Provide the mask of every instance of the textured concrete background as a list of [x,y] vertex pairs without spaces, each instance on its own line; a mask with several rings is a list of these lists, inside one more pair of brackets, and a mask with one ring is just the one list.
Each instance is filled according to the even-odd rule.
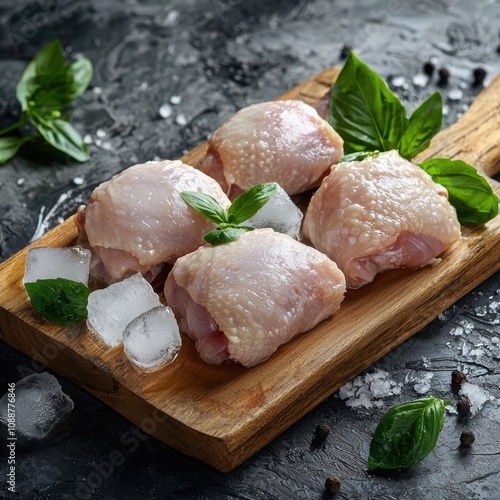
[[[455,122],[482,88],[472,85],[474,69],[480,66],[487,70],[486,84],[500,69],[500,3],[488,0],[362,1],[298,0],[154,1],[82,0],[78,2],[49,0],[6,2],[0,3],[0,129],[14,121],[20,112],[14,88],[27,62],[51,39],[60,38],[70,58],[80,53],[94,61],[95,74],[90,90],[75,103],[72,120],[91,144],[91,160],[83,165],[20,155],[0,169],[0,259],[4,259],[26,245],[33,235],[52,227],[86,201],[95,186],[130,165],[155,158],[174,159],[202,141],[230,115],[247,104],[271,99],[326,67],[342,63],[342,47],[347,45],[386,79],[410,110],[438,87],[444,93],[447,125]],[[500,336],[500,277],[497,273],[415,336],[383,358],[367,372],[387,370],[386,379],[401,387],[401,394],[372,399],[373,408],[352,408],[336,393],[231,474],[223,474],[178,453],[151,438],[74,385],[60,378],[64,390],[76,403],[70,420],[50,445],[17,454],[17,494],[7,498],[56,499],[60,498],[321,499],[325,477],[334,473],[343,481],[337,498],[458,499],[500,498],[500,411],[496,401],[500,396],[500,347],[493,341]],[[386,478],[366,473],[368,446],[377,421],[391,405],[419,397],[414,384],[428,381],[428,394],[458,400],[449,387],[450,372],[459,366],[469,371],[469,380],[494,398],[471,418],[465,420],[448,413],[436,448],[418,467]],[[0,394],[6,391],[7,383],[44,368],[0,343]],[[422,65],[429,60],[451,72],[448,84],[440,88],[436,74],[422,86]],[[466,427],[476,432],[476,442],[466,454],[458,449],[460,432]],[[333,429],[325,444],[313,445],[314,429],[323,420]],[[124,462],[109,468],[110,453],[121,452]],[[0,460],[1,496],[6,472],[6,460]],[[468,336],[456,329],[471,324]]]

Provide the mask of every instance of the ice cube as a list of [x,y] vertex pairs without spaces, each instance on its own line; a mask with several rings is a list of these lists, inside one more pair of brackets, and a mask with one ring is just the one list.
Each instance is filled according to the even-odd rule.
[[46,279],[63,278],[79,282],[87,285],[88,281],[91,257],[91,251],[78,247],[57,248],[43,247],[37,247],[29,250],[27,255],[23,283],[34,282],[40,279]]
[[[17,442],[21,444],[38,442],[50,436],[62,420],[74,408],[74,403],[67,395],[62,392],[61,386],[55,377],[47,372],[31,374],[15,383],[15,389],[6,393],[0,401],[0,420],[8,429],[8,436],[16,438]],[[13,415],[15,419],[15,426],[8,425],[12,420]]]
[[110,285],[104,289],[92,291],[89,296],[87,308],[88,312],[87,325],[89,329],[111,347],[117,346],[123,342],[123,335],[125,328],[133,319],[150,310],[161,305],[158,295],[154,291],[150,283],[140,274],[136,274],[126,279]]
[[299,239],[300,235],[300,231],[303,215],[300,209],[296,206],[288,195],[279,184],[275,183],[277,187],[276,191],[268,202],[252,217],[240,224],[244,226],[250,226],[256,228],[271,228],[275,231],[287,234],[295,239]]
[[142,314],[130,322],[125,329],[124,334],[124,350],[129,360],[139,367],[148,370],[154,369],[166,364],[174,361],[181,346],[181,338],[179,332],[179,328],[172,311],[169,307],[162,305]]

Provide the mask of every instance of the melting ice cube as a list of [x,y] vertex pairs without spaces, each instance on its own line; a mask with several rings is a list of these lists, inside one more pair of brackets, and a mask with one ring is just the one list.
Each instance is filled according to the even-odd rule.
[[276,183],[277,188],[274,194],[268,202],[252,217],[240,225],[249,226],[256,228],[271,228],[275,231],[287,234],[295,239],[299,239],[300,235],[300,231],[303,215],[301,211],[293,202],[283,188]]
[[88,281],[91,257],[91,251],[78,247],[61,248],[37,247],[29,250],[27,255],[23,283],[34,282],[40,279],[46,279],[63,278],[79,282],[87,285]]
[[7,426],[9,421],[8,403],[14,404],[15,427],[8,427],[9,431],[12,429],[18,442],[22,444],[29,442],[37,442],[48,437],[63,419],[74,407],[74,403],[67,395],[62,392],[61,386],[55,377],[47,372],[27,376],[16,383],[15,390],[4,395],[0,401],[0,421]]
[[140,367],[148,370],[157,368],[166,363],[174,361],[181,346],[181,338],[179,332],[179,328],[171,308],[162,305],[142,314],[130,322],[125,329],[124,336],[124,351],[130,361]]
[[108,346],[113,347],[122,343],[125,327],[134,319],[141,314],[161,305],[158,295],[154,291],[150,283],[138,273],[126,279],[110,285],[106,289],[92,291],[89,296],[87,308],[88,312],[87,325],[89,329],[103,340]]

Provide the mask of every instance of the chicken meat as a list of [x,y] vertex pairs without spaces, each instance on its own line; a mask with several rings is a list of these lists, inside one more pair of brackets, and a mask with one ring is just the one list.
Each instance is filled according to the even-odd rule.
[[229,207],[230,201],[214,180],[198,170],[179,161],[160,161],[132,166],[96,188],[90,198],[88,205],[79,208],[76,219],[80,232],[78,243],[92,251],[91,275],[107,283],[111,283],[138,272],[142,274],[150,281],[161,271],[165,264],[173,264],[177,258],[194,250],[205,243],[203,237],[208,231],[215,229],[215,225],[186,204],[180,196],[181,191],[196,191],[211,195],[225,208]]
[[264,361],[272,355],[278,347],[300,333],[307,331],[338,310],[345,294],[345,283],[344,276],[335,263],[314,248],[305,245],[282,233],[277,233],[270,229],[259,229],[244,234],[235,241],[217,246],[205,246],[177,260],[165,283],[165,295],[167,303],[172,309],[182,330],[195,341],[196,348],[205,362],[217,364],[227,360],[249,367]]
[[277,182],[290,196],[318,186],[330,167],[343,155],[343,140],[329,124],[319,116],[316,110],[307,104],[294,100],[284,100],[261,103],[249,106],[241,110],[227,120],[210,138],[206,156],[197,167],[218,181],[226,193],[232,198],[256,184],[266,182]]
[[323,252],[336,262],[345,275],[348,288],[358,288],[372,281],[377,273],[396,268],[417,268],[430,263],[460,237],[460,226],[454,209],[448,201],[448,193],[444,187],[433,182],[432,178],[418,166],[402,158],[397,151],[390,151],[368,157],[362,161],[340,163],[334,167],[311,199],[304,221],[303,232],[317,249]]

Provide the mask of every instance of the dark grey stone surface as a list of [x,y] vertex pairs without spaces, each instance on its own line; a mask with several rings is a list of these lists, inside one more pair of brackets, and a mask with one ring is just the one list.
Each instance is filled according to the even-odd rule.
[[[0,167],[0,256],[3,260],[27,244],[35,233],[53,227],[85,201],[95,186],[130,165],[157,157],[174,159],[202,141],[230,115],[247,104],[271,99],[326,67],[342,62],[341,49],[346,44],[385,78],[410,109],[438,87],[436,75],[424,87],[414,83],[428,59],[451,70],[448,85],[441,87],[446,103],[446,125],[455,122],[482,88],[472,85],[472,70],[480,65],[487,70],[486,84],[500,68],[500,3],[488,0],[386,1],[311,0],[139,1],[46,0],[7,2],[0,0],[0,128],[14,121],[20,112],[14,88],[27,62],[51,39],[60,38],[70,58],[82,53],[94,62],[95,74],[91,88],[74,106],[73,123],[92,140],[90,162],[79,164],[23,155]],[[50,499],[69,498],[116,499],[322,499],[325,476],[338,475],[343,482],[337,498],[458,499],[500,498],[500,344],[500,273],[494,275],[421,331],[378,362],[367,373],[383,368],[390,380],[401,385],[401,394],[372,399],[373,408],[350,408],[336,393],[232,473],[224,474],[172,450],[142,432],[106,406],[71,383],[58,376],[65,392],[75,401],[75,408],[58,435],[37,449],[18,450],[16,466],[16,495],[6,492],[6,449],[2,443],[0,469],[0,495],[9,498]],[[413,386],[419,381],[428,381],[428,394],[458,401],[449,384],[451,371],[459,366],[467,370],[470,382],[493,398],[471,417],[462,420],[448,411],[436,449],[414,469],[384,477],[367,474],[366,461],[371,436],[378,420],[391,405],[420,397]],[[45,369],[2,343],[0,347],[0,393],[24,375]],[[313,445],[315,427],[325,420],[332,430],[324,444]],[[459,449],[459,435],[465,427],[474,431],[477,440],[469,450]],[[172,115],[163,119],[158,112],[163,103],[171,105]],[[458,334],[457,327],[468,327],[469,333]],[[178,104],[171,103],[172,96],[181,96]]]

